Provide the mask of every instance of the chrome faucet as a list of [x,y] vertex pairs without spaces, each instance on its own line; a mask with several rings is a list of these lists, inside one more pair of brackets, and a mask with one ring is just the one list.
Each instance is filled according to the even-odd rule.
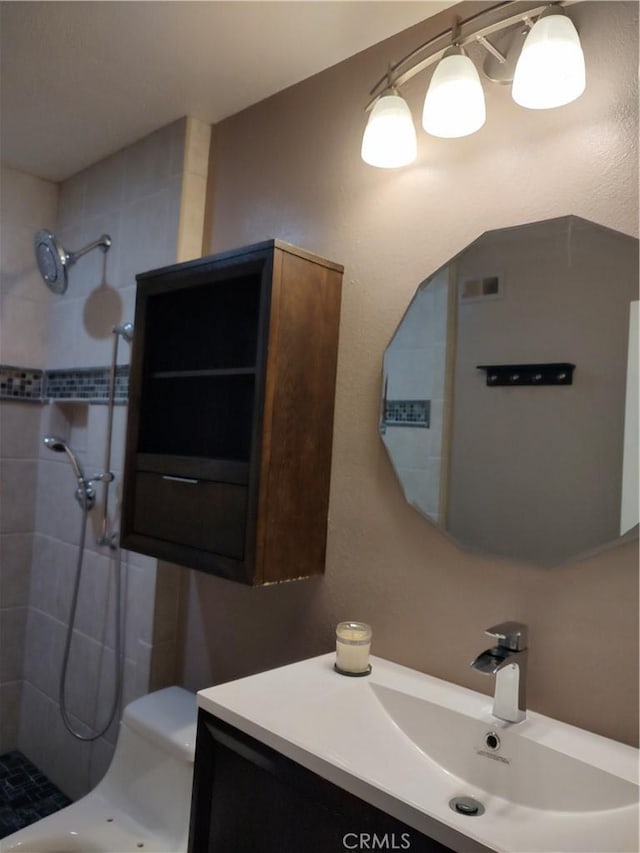
[[493,715],[499,719],[511,722],[520,722],[526,718],[526,681],[528,654],[527,645],[528,633],[527,626],[521,623],[509,621],[487,629],[484,633],[499,640],[497,645],[481,653],[471,664],[473,668],[487,675],[495,675],[496,679],[493,710]]

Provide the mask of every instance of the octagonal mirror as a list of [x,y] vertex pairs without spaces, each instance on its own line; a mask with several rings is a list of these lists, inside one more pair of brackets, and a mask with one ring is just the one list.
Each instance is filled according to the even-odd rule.
[[551,566],[638,534],[638,239],[576,217],[566,217],[487,232],[420,284],[384,355],[380,433],[409,503],[466,549]]

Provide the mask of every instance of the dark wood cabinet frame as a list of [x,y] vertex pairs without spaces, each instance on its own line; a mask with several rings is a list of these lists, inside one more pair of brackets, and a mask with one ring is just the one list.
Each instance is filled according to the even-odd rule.
[[368,849],[407,850],[411,853],[451,853],[450,849],[298,764],[280,753],[201,709],[199,714],[188,853],[332,853]]
[[[323,573],[325,557],[342,267],[280,241],[270,241],[138,275],[134,342],[132,353],[121,541],[122,547],[251,585],[277,582]],[[255,328],[249,333],[237,305],[227,326],[214,301],[221,292],[230,295],[241,288],[257,288],[258,308],[248,311]],[[254,354],[249,365],[244,355],[236,365],[231,356],[238,333]],[[220,455],[210,448],[216,411],[226,412],[217,426],[224,448]],[[207,310],[214,330],[208,357]],[[190,299],[198,313],[191,316],[196,330],[191,334],[189,312]],[[216,346],[224,355],[221,365],[216,362]],[[171,315],[172,298],[180,309]],[[212,297],[211,308],[206,308],[207,293]]]

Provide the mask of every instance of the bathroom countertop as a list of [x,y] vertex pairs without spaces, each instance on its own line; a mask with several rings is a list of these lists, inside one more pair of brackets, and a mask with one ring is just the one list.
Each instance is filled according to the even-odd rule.
[[[373,688],[377,686],[415,696],[482,721],[483,725],[500,728],[501,723],[492,718],[490,697],[372,656],[372,675],[362,678],[345,678],[334,671],[335,654],[331,653],[200,691],[197,698],[199,707],[271,747],[315,773],[386,812],[415,829],[461,853],[523,851],[595,851],[637,851],[637,805],[599,811],[555,811],[528,807],[482,792],[486,811],[480,818],[456,814],[448,805],[450,797],[467,793],[473,786],[445,770],[430,758],[388,717]],[[637,785],[637,750],[531,712],[524,723],[518,723],[518,735],[584,761]]]

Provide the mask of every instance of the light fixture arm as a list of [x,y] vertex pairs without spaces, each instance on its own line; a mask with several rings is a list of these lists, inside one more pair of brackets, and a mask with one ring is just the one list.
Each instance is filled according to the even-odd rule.
[[533,24],[531,18],[536,18],[554,7],[563,7],[581,0],[558,0],[552,3],[526,2],[519,0],[508,0],[496,4],[462,21],[456,19],[451,27],[419,46],[397,62],[390,65],[385,74],[370,91],[371,98],[364,111],[369,111],[384,91],[390,88],[398,89],[429,66],[440,61],[455,37],[455,45],[462,47],[474,42],[479,42],[500,61],[505,61],[505,57],[486,40],[488,36],[523,22],[529,27]]
[[504,64],[506,61],[506,56],[489,41],[485,36],[481,35],[476,35],[476,41],[484,47],[490,54],[496,58],[499,63]]

